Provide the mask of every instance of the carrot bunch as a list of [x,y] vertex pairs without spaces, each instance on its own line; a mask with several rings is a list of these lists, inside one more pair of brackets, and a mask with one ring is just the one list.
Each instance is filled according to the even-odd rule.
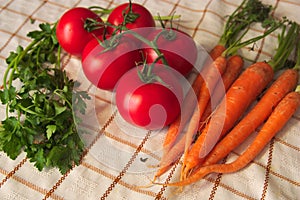
[[243,168],[249,164],[262,150],[267,144],[276,134],[279,131],[283,128],[286,123],[296,111],[300,105],[300,90],[290,92],[284,96],[284,97],[278,104],[272,112],[268,119],[261,129],[256,137],[251,144],[245,151],[242,155],[241,155],[234,161],[230,163],[226,164],[213,164],[201,167],[188,178],[180,182],[166,184],[172,186],[182,186],[190,184],[195,182],[199,180],[209,173],[232,173],[237,171]]
[[[208,118],[208,122],[199,130],[199,135],[195,141],[189,146],[187,153],[184,154],[180,182],[170,183],[166,185],[179,186],[183,186],[197,181],[210,173],[230,173],[238,171],[248,165],[263,149],[267,144],[286,123],[295,112],[300,104],[300,94],[299,88],[295,91],[298,81],[298,72],[300,64],[300,45],[298,45],[298,51],[296,65],[291,69],[285,69],[275,81],[271,84],[275,73],[284,67],[286,62],[299,38],[300,26],[294,22],[289,22],[287,25],[280,22],[282,31],[278,38],[279,40],[275,55],[270,61],[256,62],[245,69],[232,84],[221,101]],[[252,133],[262,124],[262,127],[255,138],[247,149],[233,163],[219,164],[217,163],[228,155],[232,150],[238,146]],[[254,107],[245,115],[246,111],[260,94],[262,97]],[[243,46],[242,42],[237,45],[227,48],[226,52],[236,51],[237,47]],[[267,88],[266,92],[262,95],[262,91]],[[197,118],[199,124],[202,118]]]
[[[171,124],[167,132],[163,146],[164,151],[160,164],[160,168],[155,176],[155,177],[159,177],[171,167],[175,161],[179,159],[183,152],[187,153],[194,137],[206,123],[207,119],[223,97],[225,93],[241,72],[244,64],[243,58],[236,53],[237,50],[264,37],[274,31],[277,27],[273,27],[261,36],[254,38],[242,43],[239,43],[244,35],[246,34],[251,24],[257,22],[261,22],[262,23],[270,19],[271,6],[265,5],[257,0],[244,0],[240,5],[228,18],[225,25],[224,30],[217,45],[210,51],[210,59],[207,60],[199,74],[198,74],[186,96],[184,101],[181,115]],[[182,131],[187,128],[186,132]],[[192,97],[196,96],[196,100]]]

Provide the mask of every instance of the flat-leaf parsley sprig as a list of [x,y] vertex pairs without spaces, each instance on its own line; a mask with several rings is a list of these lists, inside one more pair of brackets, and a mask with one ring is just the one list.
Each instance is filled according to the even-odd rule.
[[84,149],[84,144],[79,135],[77,129],[78,117],[74,114],[78,112],[84,114],[86,107],[85,100],[90,98],[88,94],[84,91],[75,90],[79,83],[70,79],[61,68],[60,61],[61,48],[56,38],[55,31],[56,25],[51,25],[47,23],[43,23],[39,25],[39,30],[29,32],[27,36],[31,38],[32,42],[25,48],[18,46],[16,52],[11,52],[9,56],[6,60],[7,64],[7,68],[3,76],[3,88],[0,92],[1,103],[6,105],[6,118],[0,123],[0,150],[5,152],[12,159],[16,159],[21,152],[25,151],[30,161],[40,170],[51,167],[57,167],[64,175],[74,164],[78,165]]

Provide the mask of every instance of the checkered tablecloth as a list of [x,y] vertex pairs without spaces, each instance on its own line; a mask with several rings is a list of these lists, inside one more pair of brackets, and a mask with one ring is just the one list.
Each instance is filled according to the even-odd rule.
[[[9,200],[63,199],[70,200],[118,199],[127,200],[174,199],[183,200],[214,199],[218,200],[231,199],[242,199],[295,200],[300,198],[300,111],[296,113],[280,133],[270,142],[259,156],[244,169],[236,173],[224,175],[220,174],[213,174],[185,188],[182,192],[178,193],[175,188],[156,185],[148,188],[136,187],[138,185],[147,185],[152,177],[156,169],[149,166],[158,162],[161,157],[160,148],[164,136],[163,132],[142,132],[124,123],[112,103],[113,93],[96,89],[90,83],[82,84],[82,89],[86,90],[93,96],[95,101],[88,109],[89,117],[86,121],[85,128],[89,129],[93,134],[82,136],[86,143],[86,152],[80,164],[62,176],[57,169],[50,169],[40,172],[29,162],[24,152],[15,160],[9,159],[4,153],[0,151],[0,200]],[[28,32],[37,29],[39,23],[47,22],[51,23],[56,21],[67,9],[77,6],[86,7],[94,5],[110,8],[127,1],[123,0],[67,0],[63,1],[55,0],[0,0],[0,71],[2,75],[6,68],[5,59],[19,45],[25,46],[31,41],[25,36]],[[181,15],[181,19],[176,25],[191,35],[195,41],[208,51],[217,43],[222,32],[225,21],[225,16],[229,14],[240,4],[241,0],[232,1],[220,0],[135,0],[147,7],[153,14],[168,15],[175,13]],[[242,49],[241,54],[246,58],[253,61],[270,59],[275,51],[277,35],[275,33],[256,43],[252,51],[247,47]],[[300,0],[263,0],[274,7],[274,16],[279,17],[285,16],[300,23]],[[63,55],[63,65],[69,76],[75,78],[82,78],[80,60],[67,54]],[[159,181],[163,182],[167,179],[174,181],[178,179],[179,171],[179,165],[165,174]],[[234,160],[253,139],[253,135],[244,144],[229,155],[226,162]],[[250,31],[250,35],[260,34],[264,31],[259,27],[253,26]],[[1,106],[0,112],[1,120],[5,117],[5,107]],[[245,66],[249,65],[251,61],[247,61]],[[31,23],[32,18],[36,23]]]

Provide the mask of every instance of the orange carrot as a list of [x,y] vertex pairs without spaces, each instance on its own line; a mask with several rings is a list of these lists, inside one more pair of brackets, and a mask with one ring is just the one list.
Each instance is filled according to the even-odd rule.
[[[177,118],[170,126],[166,134],[165,140],[163,145],[164,151],[168,151],[174,143],[182,130],[185,126],[186,123],[189,119],[193,112],[191,108],[195,106],[193,100],[194,102],[194,95],[198,99],[200,89],[204,81],[202,75],[206,73],[204,69],[206,68],[210,68],[211,64],[209,59],[208,58],[202,70],[203,72],[199,73],[196,78],[193,82],[191,89],[188,92],[185,98],[182,106],[183,106],[181,110],[184,111]],[[224,52],[225,48],[223,45],[217,45],[211,50],[210,54],[209,54],[213,61],[218,57]]]
[[211,173],[231,173],[236,172],[242,169],[250,163],[265,147],[274,136],[281,130],[296,111],[300,105],[300,92],[290,92],[281,100],[269,117],[264,125],[248,148],[234,161],[230,163],[224,164],[217,164],[206,166],[201,167],[192,175],[188,178],[182,181],[171,183],[165,185],[172,186],[183,186],[191,184],[201,179],[205,176]]
[[157,177],[159,177],[169,170],[172,166],[181,156],[184,150],[185,144],[185,135],[183,135],[181,139],[166,153],[163,156],[160,162],[159,168],[156,173],[154,177],[154,181]]
[[[226,59],[220,55],[216,60],[212,62],[210,66],[205,66],[201,72],[197,77],[193,85],[193,90],[190,90],[183,105],[183,116],[179,116],[170,126],[167,133],[166,138],[164,141],[164,149],[163,156],[160,163],[161,170],[160,168],[155,176],[159,176],[163,173],[168,169],[168,164],[171,168],[171,164],[177,159],[177,155],[180,155],[182,151],[178,151],[177,153],[173,153],[171,157],[168,152],[171,148],[174,143],[178,138],[178,136],[184,127],[184,126],[189,119],[191,114],[193,113],[194,117],[194,123],[189,126],[190,129],[193,128],[197,129],[199,122],[199,117],[195,117],[199,112],[194,112],[191,108],[197,106],[192,104],[198,103],[193,101],[192,95],[196,95],[199,99],[199,94],[203,95],[203,91],[207,93],[206,97],[206,101],[203,101],[206,105],[209,100],[210,96],[210,91],[212,90],[216,83],[220,78],[220,73],[223,73],[225,71],[226,63]],[[209,86],[210,89],[204,86],[208,85],[203,83],[204,79],[203,78],[204,74],[206,83],[210,82]],[[204,110],[205,106],[204,104],[202,109],[200,110]],[[193,121],[193,119],[190,120]]]
[[298,80],[298,71],[294,69],[288,69],[283,72],[271,86],[251,111],[230,131],[213,149],[207,156],[204,161],[203,166],[215,164],[229,154],[232,150],[238,146],[265,121],[272,112],[273,109],[286,94],[294,90],[297,84]]
[[216,85],[221,78],[222,74],[224,73],[226,69],[227,61],[225,57],[221,56],[219,56],[212,64],[212,66],[208,68],[205,68],[203,74],[204,83],[202,84],[199,92],[199,96],[196,109],[194,111],[189,124],[188,125],[187,130],[185,134],[185,148],[184,152],[187,153],[188,149],[199,126],[199,121],[207,106],[209,101],[210,101],[210,97]]
[[171,123],[166,134],[163,145],[163,149],[165,153],[170,149],[175,142],[182,129],[183,129],[191,114],[192,114],[192,110],[189,109],[189,106],[194,107],[196,102],[193,101],[195,101],[193,97],[194,95],[198,95],[200,86],[203,84],[203,80],[202,76],[198,75],[193,83],[192,87],[191,88],[188,92],[186,96],[182,105],[182,111],[180,115],[176,118],[174,122]]
[[241,72],[243,67],[244,63],[243,59],[238,55],[234,55],[230,57],[229,57],[227,61],[227,65],[226,70],[222,77],[222,79],[217,85],[209,102],[202,116],[201,123],[205,122],[208,117],[218,104],[221,100],[225,94],[225,93],[237,78]]
[[199,116],[201,117],[205,110],[207,105],[210,100],[211,95],[221,77],[224,73],[226,69],[227,63],[226,57],[220,56],[213,62],[213,65],[209,68],[203,72],[204,80],[205,84],[202,84],[201,89],[200,87],[198,102],[198,108],[200,110],[195,112],[199,112]]
[[[270,7],[263,4],[259,1],[256,1],[257,6],[254,7],[247,0],[244,0],[240,5],[229,17],[225,25],[223,33],[218,43],[215,47],[210,53],[212,60],[217,59],[220,55],[218,54],[222,53],[224,57],[223,60],[228,55],[235,53],[239,49],[260,39],[264,37],[272,32],[278,28],[272,25],[270,29],[261,36],[247,41],[242,43],[239,42],[243,36],[247,31],[250,25],[255,22],[263,22],[266,16],[267,19],[271,10]],[[192,136],[195,134],[195,130],[198,125],[202,115],[210,99],[210,94],[212,90],[215,86],[214,82],[219,81],[215,79],[211,81],[212,85],[208,80],[209,85],[201,84],[203,88],[208,87],[205,92],[201,92],[201,99],[199,99],[198,104],[199,112],[194,112],[193,117],[191,121],[195,123],[189,123],[186,139],[185,151],[186,153],[192,140]],[[182,117],[180,116],[170,127],[167,134],[164,146],[164,155],[171,148],[175,140],[177,140],[178,136],[185,124],[181,121]],[[228,47],[233,47],[225,55],[224,50]],[[207,70],[207,67],[204,67],[202,71]],[[208,73],[200,73],[205,75]],[[177,128],[182,124],[181,128]],[[257,10],[257,7],[262,8]],[[190,107],[189,110],[193,110]],[[188,117],[184,119],[189,119]],[[209,91],[210,93],[206,92]]]
[[206,73],[202,73],[205,75],[204,78],[205,80],[200,89],[199,96],[197,104],[197,108],[194,111],[190,121],[188,125],[187,130],[184,136],[183,140],[185,140],[184,154],[184,158],[186,158],[186,156],[192,143],[194,137],[198,130],[200,126],[200,120],[210,100],[211,95],[221,77],[224,73],[226,69],[227,64],[227,60],[224,56],[220,56],[214,61],[214,65],[207,70]]
[[226,49],[224,45],[218,44],[211,50],[209,55],[212,60],[214,60],[218,58],[218,57],[222,55],[222,54]]
[[[225,51],[227,46],[232,46],[236,41],[242,38],[238,35],[241,33],[245,34],[245,29],[247,30],[252,23],[257,22],[262,22],[268,15],[271,10],[270,7],[263,4],[259,1],[256,2],[255,1],[256,6],[252,6],[251,3],[255,3],[246,1],[248,0],[244,0],[233,12],[229,17],[226,23],[222,34],[219,40],[217,45],[210,51],[210,56],[211,60],[207,59],[204,66],[209,66],[209,61],[213,61],[217,59]],[[171,147],[174,141],[174,138],[177,138],[177,136],[181,130],[178,126],[186,124],[179,119],[183,116],[179,116],[177,120],[171,125],[168,131],[164,144],[164,149],[169,150],[165,147]],[[201,70],[203,71],[207,68],[205,67]],[[189,112],[187,112],[187,116],[189,116]],[[207,73],[201,73],[202,75]],[[199,94],[196,91],[195,94]],[[203,105],[207,105],[204,102]],[[202,99],[207,99],[206,97]],[[189,117],[187,118],[184,119],[189,119]]]
[[[198,99],[199,93],[200,88],[203,83],[203,79],[202,74],[206,72],[200,72],[197,76],[193,83],[191,88],[188,92],[185,98],[182,106],[183,106],[181,110],[183,111],[181,116],[178,116],[176,120],[171,124],[166,134],[166,135],[163,146],[165,151],[168,151],[172,145],[173,145],[176,140],[178,135],[184,127],[186,123],[189,119],[193,112],[191,108],[195,102],[193,102],[194,98],[192,98],[196,95],[197,100]],[[217,45],[211,50],[210,55],[210,56],[214,61],[217,57],[221,56],[225,49],[226,48],[222,45]],[[204,71],[204,68],[212,66],[209,63],[209,59],[208,59],[205,64],[203,69],[202,70]]]
[[272,79],[274,73],[272,67],[268,63],[262,62],[257,62],[252,65],[245,70],[232,85],[218,107],[217,108],[212,115],[211,119],[207,126],[203,130],[189,151],[185,158],[182,173],[183,178],[187,177],[191,170],[195,167],[202,162],[205,157],[220,138],[230,129],[234,126],[237,120],[238,120],[248,107],[262,91]]
[[[281,68],[285,63],[294,47],[293,44],[297,41],[299,32],[299,26],[295,23],[289,23],[289,29],[285,35],[285,31],[288,25],[285,25],[283,20],[283,22],[274,26],[267,31],[262,36],[248,40],[250,42],[257,39],[265,36],[280,27],[283,27],[281,35],[279,37],[279,44],[276,52],[272,60],[268,62],[258,62],[253,64],[244,71],[232,85],[223,99],[217,108],[212,114],[210,120],[201,133],[186,155],[184,161],[181,175],[181,179],[185,179],[196,166],[201,164],[207,155],[221,138],[232,128],[249,106],[268,84],[272,79],[275,71]],[[227,53],[236,49],[249,42],[248,41],[246,41],[229,48],[223,53]]]
[[[242,68],[243,64],[243,60],[240,56],[236,55],[230,57],[227,62],[227,68],[223,77],[222,77],[224,84],[225,90],[227,90],[235,79],[239,76],[238,75]],[[185,138],[186,140],[185,134],[173,147],[167,154],[167,158],[163,159],[163,162],[161,162],[161,166],[166,166],[170,165],[177,159],[182,155],[184,147],[185,147]],[[220,99],[222,98],[220,94],[224,94],[224,92],[220,91],[223,89],[218,85],[217,84],[218,89],[216,88],[214,92],[215,95],[220,97],[214,97],[212,98]],[[169,169],[170,168],[164,167],[157,172],[157,176],[159,176]],[[219,92],[215,93],[216,89]],[[211,105],[211,102],[209,102],[209,105]],[[207,112],[208,108],[207,106],[206,111]]]

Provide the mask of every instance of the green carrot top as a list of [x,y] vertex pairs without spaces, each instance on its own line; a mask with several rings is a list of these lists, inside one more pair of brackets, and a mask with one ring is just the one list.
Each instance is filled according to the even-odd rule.
[[243,30],[248,29],[251,24],[255,22],[261,22],[261,23],[265,22],[269,19],[271,18],[270,15],[270,11],[272,10],[272,6],[263,4],[261,1],[257,0],[244,0],[240,5],[229,17],[225,25],[223,33],[220,39],[219,44],[225,46],[226,48],[231,45],[237,40],[239,35]]
[[[272,66],[275,71],[279,70],[284,66],[295,46],[294,44],[298,42],[297,41],[299,37],[299,25],[295,22],[290,22],[286,25],[283,25],[281,34],[278,35],[278,45],[275,54],[272,59],[267,63]],[[300,54],[298,51],[298,58],[296,62],[298,66],[300,63]]]

